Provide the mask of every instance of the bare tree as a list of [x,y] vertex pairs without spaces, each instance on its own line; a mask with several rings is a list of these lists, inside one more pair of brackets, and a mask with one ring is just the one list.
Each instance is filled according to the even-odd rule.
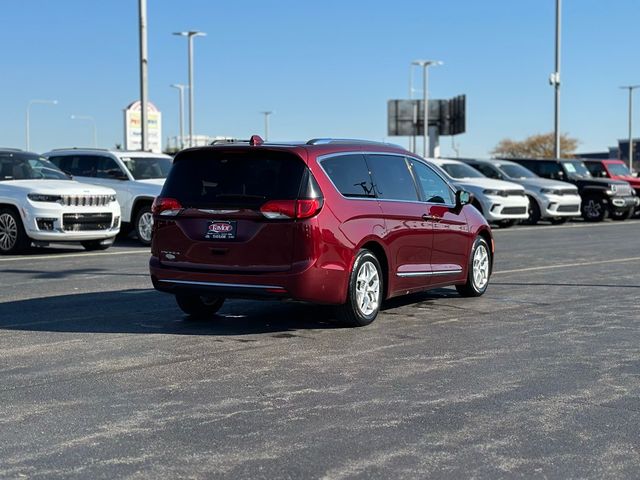
[[[516,141],[508,138],[501,140],[491,153],[494,157],[509,158],[553,158],[554,154],[554,134],[552,133],[532,135],[521,141]],[[560,140],[562,157],[568,158],[573,157],[576,149],[579,143],[577,139],[562,134]]]

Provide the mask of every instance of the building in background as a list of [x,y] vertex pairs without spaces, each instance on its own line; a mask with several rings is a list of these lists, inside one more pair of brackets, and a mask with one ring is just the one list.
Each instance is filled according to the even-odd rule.
[[[124,143],[125,149],[134,151],[142,149],[141,132],[141,101],[135,101],[128,106],[124,111],[125,132]],[[148,147],[150,152],[157,153],[162,153],[162,116],[160,111],[150,102],[148,102],[147,122],[148,124]]]

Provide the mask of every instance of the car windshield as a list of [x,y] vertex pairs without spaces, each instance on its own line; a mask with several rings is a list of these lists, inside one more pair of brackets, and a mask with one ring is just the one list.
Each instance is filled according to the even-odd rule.
[[121,157],[121,159],[133,176],[135,180],[166,178],[171,168],[172,162],[171,158],[159,157]]
[[630,177],[632,176],[627,166],[623,164],[613,163],[611,163],[607,165],[609,172],[614,176],[626,177]]
[[472,167],[465,164],[444,163],[440,165],[443,170],[451,177],[456,179],[471,178],[483,178],[484,176]]
[[570,177],[587,178],[592,178],[591,174],[585,165],[582,161],[564,161],[560,163],[562,163],[566,172],[567,172]]
[[0,153],[0,181],[19,180],[45,179],[66,180],[71,178],[52,163],[45,159],[37,156],[14,152],[10,153]]
[[515,179],[536,178],[537,176],[536,174],[521,165],[501,164],[500,163],[499,168],[506,176]]

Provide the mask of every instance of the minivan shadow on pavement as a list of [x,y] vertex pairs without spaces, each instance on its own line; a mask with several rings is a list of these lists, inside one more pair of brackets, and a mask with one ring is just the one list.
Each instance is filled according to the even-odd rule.
[[152,290],[124,290],[109,292],[101,292],[40,298],[0,303],[0,330],[38,331],[45,332],[110,333],[164,334],[183,335],[242,335],[293,331],[297,330],[339,328],[339,324],[334,321],[332,310],[328,307],[321,307],[293,302],[267,302],[236,300],[228,300],[217,315],[209,319],[196,319],[183,314],[176,305],[172,296],[161,294]]
[[[341,328],[330,306],[313,305],[289,301],[255,301],[228,299],[218,314],[209,319],[199,319],[183,314],[176,305],[172,296],[161,294],[152,290],[141,289],[56,296],[0,303],[0,330],[52,332],[153,334],[226,336],[291,332],[300,330]],[[384,303],[382,310],[386,311],[412,304],[428,304],[437,299],[458,296],[454,289],[440,289],[392,299]]]

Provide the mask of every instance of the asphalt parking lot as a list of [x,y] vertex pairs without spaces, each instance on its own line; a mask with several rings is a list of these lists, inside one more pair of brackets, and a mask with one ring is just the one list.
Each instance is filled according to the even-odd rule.
[[331,321],[328,309],[293,303],[227,302],[214,322],[194,321],[183,316],[170,296],[154,292],[147,274],[148,250],[126,240],[106,252],[86,253],[76,248],[43,249],[21,257],[0,257],[0,478],[373,478],[512,478],[639,477],[640,457],[640,220],[586,225],[522,227],[496,231],[497,260],[490,288],[482,299],[463,299],[451,288],[391,301],[373,325],[360,329],[341,329]]

